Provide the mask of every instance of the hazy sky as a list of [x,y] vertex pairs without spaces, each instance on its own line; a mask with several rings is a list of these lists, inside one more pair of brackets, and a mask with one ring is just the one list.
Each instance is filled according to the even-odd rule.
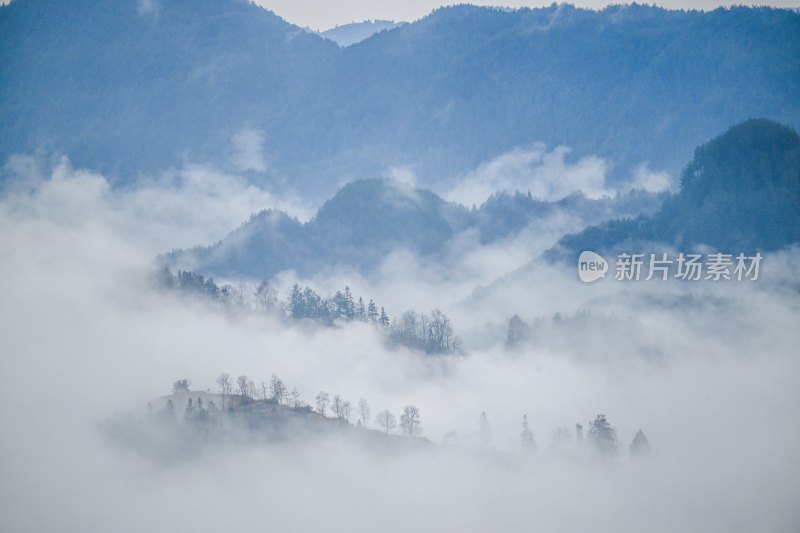
[[[408,0],[401,2],[393,0],[254,0],[254,2],[271,10],[293,24],[318,30],[324,30],[339,25],[357,21],[381,19],[400,21],[412,21],[423,17],[438,7],[453,4],[434,0]],[[701,0],[661,0],[657,2],[641,2],[656,4],[663,7],[686,9],[712,9],[720,6],[743,5],[767,5],[779,7],[800,7],[800,0],[739,0],[735,1]],[[478,5],[501,5],[511,7],[539,7],[553,4],[551,0],[535,1],[505,0],[496,2],[462,2]],[[602,8],[610,3],[617,4],[623,2],[611,2],[600,0],[570,0],[568,3],[583,7]],[[11,0],[0,0],[0,5],[8,4]]]
[[[412,21],[424,16],[436,8],[450,3],[433,0],[408,0],[401,2],[394,0],[329,0],[322,2],[318,0],[256,0],[257,3],[270,9],[289,21],[300,26],[307,26],[313,29],[327,29],[336,25],[369,19],[384,19]],[[771,1],[753,0],[721,1],[715,0],[659,0],[656,4],[664,7],[679,8],[712,9],[719,6],[742,5],[769,5],[781,7],[794,7],[800,5],[799,0],[775,0]],[[480,5],[503,5],[513,7],[536,7],[550,5],[550,0],[536,1],[505,0],[501,2],[473,2]],[[606,6],[610,2],[599,0],[573,0],[569,3],[585,7],[600,8]]]

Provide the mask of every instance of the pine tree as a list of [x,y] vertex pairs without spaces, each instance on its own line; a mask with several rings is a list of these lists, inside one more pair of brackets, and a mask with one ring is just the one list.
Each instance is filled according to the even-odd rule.
[[299,319],[305,317],[305,310],[303,294],[298,284],[296,282],[292,287],[288,300],[288,308],[290,316],[295,319]]
[[367,314],[364,302],[362,297],[358,297],[358,302],[356,308],[356,318],[361,321],[365,321],[367,318]]
[[371,298],[367,307],[367,318],[370,323],[376,324],[378,321],[379,315],[377,307],[374,301]]
[[528,450],[534,450],[536,447],[536,445],[533,434],[529,427],[527,419],[527,415],[523,415],[522,427],[522,431],[520,435],[521,445],[522,448]]
[[635,435],[630,445],[630,455],[635,457],[636,456],[640,456],[638,457],[649,455],[651,452],[651,447],[649,442],[647,438],[644,434],[640,428]]
[[381,307],[381,309],[379,321],[379,325],[384,328],[389,327],[390,323],[390,320],[383,307]]
[[524,340],[526,326],[520,317],[515,314],[509,321],[507,335],[507,345],[511,347],[518,345],[522,341]]
[[161,417],[164,423],[169,424],[175,424],[177,420],[176,419],[174,405],[171,399],[168,399],[161,412]]
[[344,308],[345,316],[348,320],[352,320],[355,316],[356,311],[355,306],[354,299],[349,286],[346,286],[344,296]]
[[604,414],[598,414],[593,422],[591,422],[588,433],[588,439],[596,452],[605,457],[610,458],[617,454],[617,439],[616,430],[608,422]]

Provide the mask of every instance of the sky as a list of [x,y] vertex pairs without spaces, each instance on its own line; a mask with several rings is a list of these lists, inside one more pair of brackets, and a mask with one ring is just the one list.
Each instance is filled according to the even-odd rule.
[[[423,17],[435,9],[450,3],[433,0],[406,0],[402,2],[394,0],[327,0],[323,2],[316,0],[256,0],[257,3],[275,12],[286,20],[299,26],[323,31],[332,27],[357,21],[381,19],[400,21],[412,21]],[[743,5],[769,5],[779,7],[797,7],[800,3],[796,0],[777,0],[771,1],[755,0],[720,1],[710,0],[663,0],[654,3],[663,7],[681,9],[713,9],[720,6]],[[502,5],[510,7],[538,7],[550,5],[553,1],[524,1],[506,0],[502,2],[474,2],[479,5]],[[600,8],[607,6],[610,2],[594,0],[572,0],[572,4],[583,7]]]
[[[391,0],[253,0],[258,4],[273,11],[288,21],[299,26],[321,31],[340,25],[367,20],[413,21],[423,17],[436,8],[452,4],[435,0],[406,0],[402,2]],[[771,1],[755,0],[721,1],[709,0],[662,0],[654,3],[662,7],[680,9],[713,9],[720,6],[743,5],[768,5],[778,7],[800,7],[800,0],[775,0]],[[500,5],[517,8],[522,7],[540,7],[550,5],[553,1],[525,1],[505,0],[501,2],[464,2],[479,5]],[[591,0],[572,0],[568,3],[581,7],[602,8],[614,2]],[[0,0],[0,5],[8,4],[11,0]]]

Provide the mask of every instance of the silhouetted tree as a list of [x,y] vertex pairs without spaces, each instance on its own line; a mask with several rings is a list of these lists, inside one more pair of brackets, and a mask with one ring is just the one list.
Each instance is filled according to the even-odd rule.
[[342,419],[344,410],[344,401],[340,395],[334,395],[333,399],[331,403],[331,408],[333,413],[337,418]]
[[176,424],[176,418],[174,405],[171,399],[168,399],[163,408],[161,414],[161,420],[167,424]]
[[368,422],[370,418],[370,408],[367,400],[363,397],[359,399],[357,406],[359,418],[364,427],[367,427]]
[[225,410],[225,403],[227,398],[229,398],[233,390],[233,383],[232,379],[230,375],[226,373],[222,373],[217,379],[217,383],[219,388],[222,399],[222,409]]
[[647,438],[644,434],[640,428],[635,435],[630,445],[630,455],[639,457],[649,455],[651,452],[651,447],[649,442]]
[[183,418],[185,422],[188,422],[192,420],[194,413],[194,407],[192,398],[188,398],[187,405],[184,412],[184,416]]
[[250,396],[251,389],[250,384],[252,383],[246,375],[242,375],[237,378],[236,383],[237,388],[238,392],[242,399],[242,400],[251,399],[251,394]]
[[598,414],[593,422],[591,422],[588,433],[588,439],[594,450],[602,456],[609,458],[613,457],[617,452],[617,441],[616,430],[608,422],[604,414]]
[[515,314],[509,321],[508,325],[507,340],[507,345],[512,347],[517,345],[524,339],[525,333],[525,324],[519,316]]
[[390,324],[390,320],[383,307],[381,307],[380,316],[378,322],[381,327],[388,328]]
[[410,437],[414,437],[420,434],[421,430],[421,425],[419,409],[413,405],[409,405],[404,407],[402,415],[400,417],[400,427],[403,434]]
[[379,314],[376,304],[371,298],[367,307],[367,320],[373,324],[378,324]]
[[522,431],[520,435],[521,448],[528,450],[532,450],[536,448],[536,445],[532,431],[530,429],[527,418],[527,415],[523,415],[522,426]]
[[277,305],[278,296],[275,288],[271,286],[266,279],[260,282],[254,293],[256,303],[259,309],[263,311],[269,311],[274,309]]
[[188,379],[180,379],[173,383],[173,393],[182,392],[189,392],[190,382]]
[[293,408],[299,408],[303,406],[303,402],[302,402],[300,393],[295,386],[288,395],[288,401],[289,405]]
[[275,400],[281,406],[286,398],[287,392],[287,388],[283,381],[274,374],[271,377],[269,390],[270,392],[271,398]]
[[330,398],[328,393],[324,391],[320,391],[315,398],[317,411],[322,415],[325,416],[327,407],[330,402]]
[[379,427],[387,434],[391,433],[395,429],[397,424],[395,416],[391,412],[387,410],[383,410],[378,413],[376,417],[376,421]]
[[366,321],[367,315],[366,308],[362,297],[358,297],[358,302],[356,306],[356,318],[361,321]]

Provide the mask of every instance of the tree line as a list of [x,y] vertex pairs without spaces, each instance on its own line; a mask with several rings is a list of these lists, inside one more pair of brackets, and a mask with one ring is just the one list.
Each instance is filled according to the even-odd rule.
[[[233,412],[240,406],[258,402],[270,402],[293,409],[310,411],[325,417],[331,417],[348,424],[354,424],[359,428],[370,428],[373,421],[377,429],[386,434],[398,434],[408,437],[419,437],[422,432],[420,411],[415,405],[406,405],[398,417],[388,409],[380,410],[373,419],[370,405],[367,399],[362,396],[354,405],[340,395],[321,391],[315,396],[313,405],[304,401],[296,387],[290,388],[274,373],[268,382],[262,382],[258,385],[246,375],[241,375],[236,378],[227,373],[222,373],[217,377],[216,382],[222,412]],[[205,421],[220,411],[212,399],[204,404],[201,398],[194,399],[189,396],[183,418],[185,422]],[[191,393],[189,380],[183,379],[173,382],[173,393]],[[174,404],[169,398],[163,409],[168,418],[174,418]]]
[[[387,434],[397,434],[408,437],[419,437],[422,432],[420,411],[415,405],[406,405],[398,417],[387,408],[377,412],[374,417],[368,400],[362,396],[354,405],[340,395],[319,391],[314,398],[313,405],[304,401],[296,387],[290,388],[274,373],[268,382],[262,382],[257,386],[253,380],[244,375],[234,378],[229,374],[221,373],[216,380],[217,390],[221,405],[221,412],[212,399],[204,402],[202,398],[188,398],[183,417],[185,424],[209,421],[222,412],[235,412],[238,407],[256,402],[269,402],[292,409],[303,410],[365,429],[375,429]],[[566,426],[557,428],[551,433],[548,451],[552,453],[572,453],[579,456],[584,455],[610,461],[620,454],[620,446],[617,431],[604,414],[598,414],[588,424],[588,429],[584,434],[584,425],[575,423],[574,435]],[[457,446],[467,444],[490,448],[492,444],[492,429],[486,412],[481,412],[476,431],[464,437],[453,431],[443,437],[444,445]],[[519,437],[519,447],[526,453],[535,453],[538,448],[527,415],[523,415]],[[630,457],[645,456],[651,454],[651,446],[643,431],[639,428],[628,447]],[[173,393],[183,392],[191,394],[189,380],[183,379],[173,382]],[[161,412],[167,420],[176,421],[173,402],[169,399]]]
[[[620,454],[620,447],[616,428],[611,425],[604,414],[599,414],[588,424],[588,431],[584,435],[584,425],[576,423],[574,436],[568,428],[564,427],[556,428],[551,435],[548,451],[561,454],[566,453],[572,453],[579,455],[587,454],[603,460],[612,460]],[[483,446],[490,447],[492,439],[492,431],[486,412],[481,412],[477,430],[467,441]],[[527,415],[523,415],[519,437],[520,448],[526,452],[531,453],[537,451],[537,444],[530,426]],[[639,428],[629,446],[629,452],[632,457],[646,456],[651,453],[651,446],[643,431]],[[454,431],[445,435],[444,443],[448,445],[458,445],[463,444],[463,438]]]
[[179,270],[174,275],[166,266],[158,272],[158,282],[161,287],[190,295],[203,297],[237,308],[249,309],[293,320],[308,320],[328,326],[338,322],[362,322],[372,324],[383,332],[390,344],[404,346],[431,354],[458,353],[461,349],[461,343],[449,318],[439,309],[432,310],[429,314],[408,310],[393,321],[384,308],[371,299],[366,300],[362,296],[356,297],[348,286],[329,296],[323,296],[310,287],[295,283],[285,297],[281,298],[276,288],[266,280],[262,280],[254,289],[243,283],[237,287],[230,284],[219,285],[212,279],[190,271]]

